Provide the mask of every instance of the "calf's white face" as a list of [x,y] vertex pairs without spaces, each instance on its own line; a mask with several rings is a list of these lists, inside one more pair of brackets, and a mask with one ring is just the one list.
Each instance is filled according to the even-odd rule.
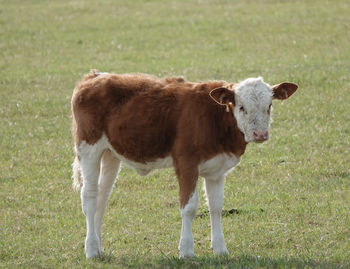
[[235,105],[233,113],[237,121],[237,124],[239,128],[244,134],[246,142],[256,141],[257,142],[262,142],[268,139],[269,134],[268,133],[271,120],[271,115],[273,91],[270,86],[263,81],[262,78],[250,78],[238,84],[235,88]]
[[[291,96],[299,87],[295,84],[286,82],[271,86],[263,81],[261,77],[256,78],[249,78],[235,85],[233,91],[225,87],[218,88],[213,90],[210,95],[217,103],[233,108],[233,114],[236,119],[238,127],[244,135],[246,142],[261,142],[266,141],[269,137],[269,126],[271,121],[272,101],[274,99],[284,100]],[[230,106],[231,102],[235,106]]]

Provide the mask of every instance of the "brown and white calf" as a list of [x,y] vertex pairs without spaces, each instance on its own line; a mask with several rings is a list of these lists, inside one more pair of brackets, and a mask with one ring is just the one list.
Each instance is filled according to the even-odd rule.
[[181,238],[179,244],[180,257],[194,256],[192,229],[192,222],[195,216],[198,202],[197,185],[199,175],[204,178],[211,223],[211,244],[215,254],[228,254],[221,225],[221,217],[225,175],[237,166],[248,142],[262,142],[268,139],[273,99],[283,100],[291,96],[299,87],[292,83],[282,83],[271,87],[260,78],[250,78],[237,84],[220,81],[212,81],[201,83],[190,83],[180,77],[162,78],[141,74],[111,74],[92,71],[75,87],[72,99],[73,128],[76,156],[73,167],[75,187],[81,190],[82,209],[86,217],[87,233],[85,244],[86,257],[90,258],[101,254],[101,229],[103,216],[112,187],[117,177],[121,161],[132,167],[141,175],[146,175],[153,169],[174,166],[178,178],[180,207],[182,222]]

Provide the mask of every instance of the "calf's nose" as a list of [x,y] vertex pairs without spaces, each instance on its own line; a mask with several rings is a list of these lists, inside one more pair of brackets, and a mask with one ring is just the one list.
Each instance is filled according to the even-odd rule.
[[253,132],[254,140],[259,142],[264,141],[268,139],[269,135],[268,131],[255,131]]

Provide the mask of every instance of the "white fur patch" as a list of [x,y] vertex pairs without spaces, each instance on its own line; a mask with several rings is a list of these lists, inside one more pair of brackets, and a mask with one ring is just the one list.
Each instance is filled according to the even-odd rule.
[[268,131],[271,120],[271,111],[268,110],[272,102],[272,98],[273,94],[272,90],[269,84],[265,83],[261,77],[257,78],[250,78],[245,80],[241,82],[235,86],[235,104],[234,115],[237,121],[237,124],[239,128],[244,134],[246,142],[254,141],[253,131]]
[[237,158],[234,154],[230,154],[222,153],[204,162],[199,165],[199,172],[200,176],[214,180],[219,178],[224,175],[232,171],[233,168],[240,162],[240,158]]
[[107,75],[110,73],[106,72],[101,72],[94,70],[93,73],[98,76],[101,75]]

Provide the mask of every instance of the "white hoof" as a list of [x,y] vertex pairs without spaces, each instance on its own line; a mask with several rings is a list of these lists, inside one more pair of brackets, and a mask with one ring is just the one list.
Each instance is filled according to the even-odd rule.
[[216,243],[213,242],[212,245],[213,252],[217,255],[228,255],[229,253],[224,242]]
[[193,257],[194,255],[194,244],[193,239],[181,239],[179,246],[180,255],[178,256],[181,258]]
[[194,252],[192,251],[193,252],[183,253],[180,252],[179,258],[183,259],[187,258],[194,257]]
[[100,242],[97,236],[94,238],[87,238],[85,242],[85,250],[86,258],[92,258],[99,257],[101,253]]
[[227,249],[226,248],[226,247],[222,249],[218,249],[214,250],[214,253],[217,255],[228,255],[229,253]]

